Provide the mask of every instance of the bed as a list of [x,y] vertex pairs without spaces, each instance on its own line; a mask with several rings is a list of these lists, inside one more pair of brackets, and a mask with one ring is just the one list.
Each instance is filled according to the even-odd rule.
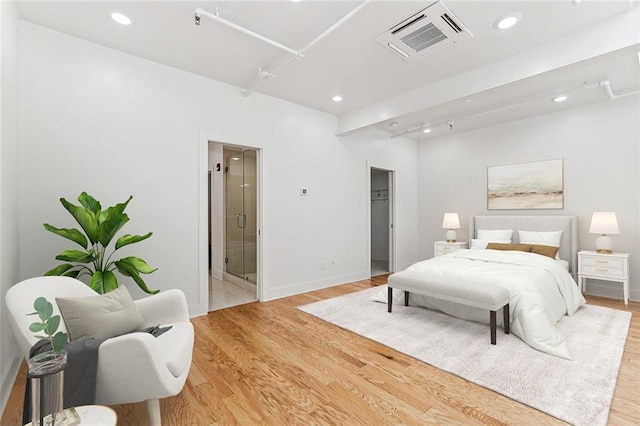
[[[573,216],[527,216],[488,215],[469,217],[469,237],[470,249],[464,249],[413,264],[406,270],[428,274],[435,274],[455,279],[498,285],[507,289],[511,297],[511,332],[535,349],[566,359],[572,358],[564,337],[557,331],[555,324],[565,315],[572,315],[585,301],[575,281],[575,273],[577,258],[577,218]],[[410,304],[437,310],[467,320],[488,323],[487,313],[480,309],[411,293]],[[556,256],[538,254],[522,247],[537,246],[535,247],[558,245],[559,249]],[[387,302],[386,289],[382,289],[371,298],[380,302]],[[402,304],[404,300],[402,292],[394,290],[394,303]],[[518,251],[506,242],[507,231],[512,231],[509,243],[520,244]],[[481,248],[488,240],[498,240],[485,248]],[[499,326],[503,326],[499,317]]]

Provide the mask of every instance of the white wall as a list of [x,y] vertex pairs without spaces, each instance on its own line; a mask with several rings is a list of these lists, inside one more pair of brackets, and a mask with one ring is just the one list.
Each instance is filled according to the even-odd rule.
[[[64,240],[41,229],[44,221],[59,226],[73,226],[72,220],[58,202],[59,197],[73,199],[84,189],[108,205],[120,201],[131,194],[135,196],[128,209],[131,220],[123,231],[131,233],[155,232],[152,238],[129,249],[161,269],[147,278],[151,288],[183,288],[193,314],[206,313],[206,294],[199,286],[200,270],[208,266],[200,259],[199,232],[206,236],[206,226],[198,228],[202,212],[206,217],[206,203],[201,204],[200,189],[207,176],[198,169],[207,169],[207,146],[202,147],[202,134],[217,142],[261,148],[263,172],[263,296],[265,300],[364,278],[368,275],[366,208],[368,186],[365,166],[368,156],[365,139],[352,142],[335,136],[337,120],[328,114],[258,94],[245,98],[238,88],[124,54],[22,21],[20,39],[21,134],[21,256],[29,259],[20,270],[22,278],[39,275],[56,264],[53,256],[68,246]],[[390,158],[412,192],[403,192],[398,213],[413,222],[406,229],[413,229],[415,216],[416,145],[410,142],[398,152],[387,140],[374,143],[373,157]],[[400,250],[405,261],[415,258],[415,239],[408,238]],[[136,297],[143,296],[132,283],[123,279]],[[301,198],[299,188],[308,187],[309,195]],[[322,262],[333,262],[333,268],[320,269]]]
[[[418,238],[416,230],[418,206],[418,190],[417,186],[418,166],[416,159],[417,142],[402,138],[390,139],[387,133],[375,130],[367,130],[343,139],[345,145],[353,157],[357,159],[362,169],[360,186],[366,185],[370,178],[370,167],[395,171],[395,218],[394,222],[396,259],[395,260],[395,271],[403,270],[419,259],[417,256]],[[356,215],[367,227],[369,222],[370,196],[367,192],[362,200],[362,206]],[[367,266],[370,262],[370,241],[367,235],[362,242],[367,251],[363,261]]]
[[[444,230],[440,229],[443,212],[454,211],[460,213],[462,229],[458,232],[458,241],[467,240],[468,232],[467,216],[473,214],[564,214],[577,215],[579,219],[579,249],[594,250],[596,236],[588,233],[592,211],[616,211],[621,233],[613,236],[614,250],[631,253],[631,298],[640,301],[640,245],[639,188],[640,96],[632,96],[614,101],[606,101],[560,112],[502,124],[474,131],[419,143],[418,151],[419,173],[419,203],[420,257],[430,257],[433,253],[433,241],[443,239]],[[558,158],[564,159],[564,210],[488,211],[486,205],[486,180],[487,166],[501,165]],[[589,281],[587,292],[621,298],[622,292],[620,284]]]
[[18,281],[18,158],[18,87],[16,83],[18,71],[18,21],[16,5],[12,2],[0,2],[0,381],[2,385],[0,389],[0,412],[2,412],[10,393],[18,365],[18,354],[17,347],[8,323],[4,297],[5,293],[9,287]]

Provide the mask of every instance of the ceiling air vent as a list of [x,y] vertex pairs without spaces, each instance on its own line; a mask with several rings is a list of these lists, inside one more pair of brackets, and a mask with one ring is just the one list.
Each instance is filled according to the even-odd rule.
[[461,22],[442,2],[438,1],[425,9],[406,19],[376,38],[377,42],[388,48],[408,62],[417,62],[428,54],[466,38],[474,37]]

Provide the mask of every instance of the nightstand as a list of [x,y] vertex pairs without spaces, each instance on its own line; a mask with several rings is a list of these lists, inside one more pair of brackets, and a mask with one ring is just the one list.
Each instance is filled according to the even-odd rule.
[[436,241],[434,244],[434,256],[438,256],[450,253],[455,251],[459,249],[464,249],[468,247],[468,242],[456,242]]
[[581,291],[585,290],[585,279],[596,279],[623,283],[623,295],[624,303],[628,305],[629,293],[629,253],[623,253],[604,254],[593,251],[580,251],[578,254],[578,275]]

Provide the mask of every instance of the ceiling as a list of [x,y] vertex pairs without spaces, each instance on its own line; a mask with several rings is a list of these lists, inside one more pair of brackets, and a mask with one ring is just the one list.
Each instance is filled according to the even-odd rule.
[[[599,81],[608,80],[614,93],[635,92],[640,88],[640,26],[637,20],[624,19],[629,15],[638,16],[638,0],[465,1],[444,0],[444,4],[473,35],[428,55],[415,63],[409,63],[374,40],[379,35],[430,5],[434,1],[361,1],[257,1],[139,1],[135,2],[65,1],[20,1],[18,9],[22,19],[115,49],[239,87],[239,96],[255,96],[254,91],[324,111],[339,117],[339,135],[370,128],[385,130],[391,137],[402,136],[420,140],[556,110],[610,99]],[[195,26],[194,11],[201,9],[224,19],[297,51],[304,49],[321,34],[356,8],[352,16],[307,50],[300,58],[205,16]],[[523,18],[510,30],[496,30],[493,25],[498,18],[512,12],[519,12]],[[110,11],[122,11],[134,20],[131,26],[121,26],[110,19]],[[558,93],[566,93],[570,98],[561,105],[549,100]],[[258,78],[259,69],[276,74],[271,78]],[[339,104],[331,99],[337,93],[344,98]],[[425,126],[433,130],[428,136],[421,131]]]

